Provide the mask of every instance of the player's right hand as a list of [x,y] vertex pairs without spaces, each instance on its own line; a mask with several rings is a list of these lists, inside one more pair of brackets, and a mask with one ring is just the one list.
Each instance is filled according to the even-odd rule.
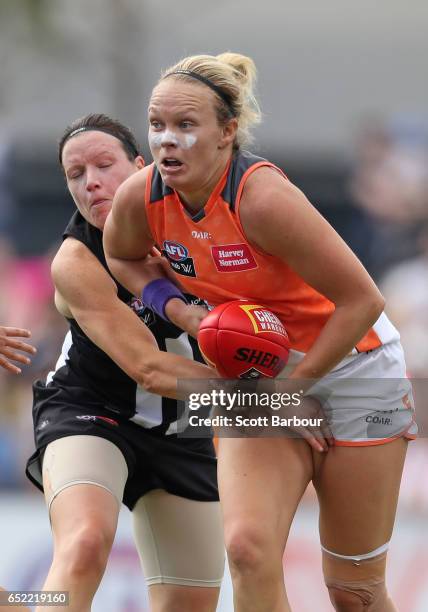
[[31,332],[25,329],[10,327],[4,327],[0,326],[0,366],[12,373],[19,374],[22,370],[11,362],[13,361],[27,365],[32,361],[25,355],[21,354],[21,351],[33,355],[36,353],[36,349],[32,346],[16,338],[28,338],[31,336]]

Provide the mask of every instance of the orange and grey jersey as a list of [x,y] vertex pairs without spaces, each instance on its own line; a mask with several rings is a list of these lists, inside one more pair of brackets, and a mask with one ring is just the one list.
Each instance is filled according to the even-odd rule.
[[[292,350],[307,353],[334,310],[334,304],[310,286],[282,260],[269,254],[249,243],[241,224],[239,209],[241,197],[245,183],[251,173],[264,165],[284,174],[270,162],[246,152],[238,152],[232,158],[205,206],[196,215],[191,216],[180,200],[178,193],[165,185],[156,166],[152,164],[148,177],[145,196],[146,213],[153,237],[180,282],[188,292],[198,295],[214,306],[230,300],[245,298],[263,305],[273,311],[283,322],[289,335]],[[398,337],[398,333],[383,314],[380,319],[358,344],[355,351],[368,351]]]

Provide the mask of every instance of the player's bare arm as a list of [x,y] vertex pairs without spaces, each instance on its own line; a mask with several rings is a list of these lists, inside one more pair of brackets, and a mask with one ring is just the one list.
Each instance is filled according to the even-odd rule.
[[333,302],[336,308],[320,335],[306,356],[293,372],[292,377],[315,378],[323,376],[351,351],[381,314],[384,306],[384,300],[371,278],[357,258],[336,232],[310,203],[301,191],[277,172],[269,168],[260,168],[249,177],[244,189],[240,210],[242,225],[249,240],[256,246],[284,261],[310,285]]
[[[144,197],[148,169],[144,169],[125,181],[116,192],[111,213],[106,222],[103,234],[104,249],[108,266],[119,282],[135,295],[140,296],[145,286],[154,279],[167,278],[176,283],[166,271],[162,264],[157,264],[155,258],[151,256],[154,243],[146,217]],[[165,308],[165,313],[172,322],[196,338],[200,322],[207,312],[202,307],[190,305],[186,307],[182,300],[173,298],[169,300]]]
[[68,311],[89,338],[107,354],[133,379],[149,391],[177,399],[177,378],[212,378],[217,375],[211,368],[180,356],[160,351],[151,332],[137,317],[126,304],[118,298],[116,284],[94,256],[83,244],[69,237],[61,247],[52,264],[52,274],[57,294],[56,300],[64,314]]
[[[111,212],[104,226],[103,239],[104,247],[107,263],[114,276],[124,286],[135,295],[140,295],[145,284],[154,278],[150,273],[150,268],[145,268],[144,263],[149,255],[154,244],[146,218],[145,207],[145,193],[148,168],[144,168],[139,172],[131,176],[117,189],[114,199]],[[157,270],[157,277],[161,277],[161,271]]]

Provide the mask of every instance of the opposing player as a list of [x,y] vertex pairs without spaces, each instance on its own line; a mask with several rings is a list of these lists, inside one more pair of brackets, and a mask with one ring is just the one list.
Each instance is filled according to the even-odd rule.
[[132,511],[136,543],[148,585],[152,612],[190,611],[199,612],[215,610],[223,572],[224,556],[216,477],[216,461],[212,440],[183,440],[176,437],[179,406],[176,400],[176,377],[203,377],[212,375],[212,369],[191,360],[200,358],[196,341],[146,308],[112,278],[107,270],[102,247],[102,232],[116,189],[128,177],[142,168],[143,161],[132,133],[120,123],[104,115],[87,115],[67,128],[60,142],[59,155],[68,188],[78,208],[65,231],[64,240],[52,264],[57,309],[68,319],[70,326],[56,369],[47,378],[34,384],[33,416],[37,451],[28,462],[27,472],[31,480],[44,491],[54,537],[54,556],[43,590],[70,591],[70,605],[63,609],[69,612],[87,612],[103,574],[115,534],[121,501]]
[[[13,361],[27,365],[30,363],[30,358],[21,353],[23,352],[30,355],[34,355],[36,351],[34,347],[17,338],[31,338],[31,333],[29,330],[12,327],[6,327],[0,326],[0,366],[12,373],[17,374],[21,374],[21,369],[13,363]],[[16,612],[29,612],[26,607],[15,606]],[[0,605],[0,612],[9,612],[10,606],[4,606]],[[6,591],[1,586],[0,591]]]
[[[110,267],[124,285],[147,294],[156,286],[144,275],[144,262],[154,243],[162,248],[180,284],[215,305],[232,299],[248,298],[271,309],[282,320],[291,338],[291,358],[282,387],[291,390],[309,387],[308,378],[321,381],[311,390],[328,412],[335,443],[326,453],[327,445],[290,438],[221,439],[219,449],[219,481],[227,549],[234,587],[235,609],[239,612],[282,612],[290,609],[284,588],[282,558],[294,512],[309,482],[313,480],[320,503],[320,532],[325,580],[335,610],[346,611],[391,612],[394,608],[385,588],[386,555],[393,525],[404,458],[413,423],[410,385],[405,379],[405,366],[398,333],[383,314],[384,300],[362,265],[330,226],[280,170],[267,161],[243,151],[252,125],[260,118],[253,92],[255,69],[252,59],[236,54],[188,57],[166,71],[154,88],[149,105],[149,141],[155,163],[130,179],[118,191],[105,231],[105,247]],[[173,298],[166,306],[167,315],[183,324],[185,303]],[[163,304],[161,291],[158,306]]]

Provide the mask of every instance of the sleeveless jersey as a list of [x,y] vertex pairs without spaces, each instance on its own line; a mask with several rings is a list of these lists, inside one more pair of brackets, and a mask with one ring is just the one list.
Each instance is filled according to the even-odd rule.
[[[90,340],[74,319],[68,319],[70,330],[65,339],[61,355],[57,363],[55,371],[49,374],[46,383],[68,388],[72,387],[74,392],[80,386],[93,392],[94,396],[112,411],[145,427],[157,428],[168,433],[175,433],[173,425],[177,418],[178,401],[147,392],[136,384],[112,359]],[[114,279],[117,286],[119,299],[126,303],[149,328],[155,337],[160,350],[173,352],[204,363],[196,341],[177,327],[163,320],[146,307]],[[77,210],[72,217],[64,233],[63,238],[72,237],[83,243],[94,255],[111,276],[107,266],[102,244],[102,232],[89,224]],[[204,304],[200,299],[188,296],[194,304]]]
[[[249,176],[260,167],[271,167],[285,176],[281,170],[268,161],[243,151],[234,155],[203,209],[192,217],[183,205],[177,192],[164,184],[155,165],[151,165],[146,186],[145,200],[146,214],[153,237],[182,285],[191,293],[195,293],[212,305],[217,305],[226,301],[245,298],[269,308],[283,321],[289,335],[292,349],[304,353],[311,347],[334,310],[334,304],[310,286],[282,260],[259,249],[248,242],[240,221],[239,204],[245,183]],[[384,313],[355,348],[354,352],[368,351],[400,336]]]

